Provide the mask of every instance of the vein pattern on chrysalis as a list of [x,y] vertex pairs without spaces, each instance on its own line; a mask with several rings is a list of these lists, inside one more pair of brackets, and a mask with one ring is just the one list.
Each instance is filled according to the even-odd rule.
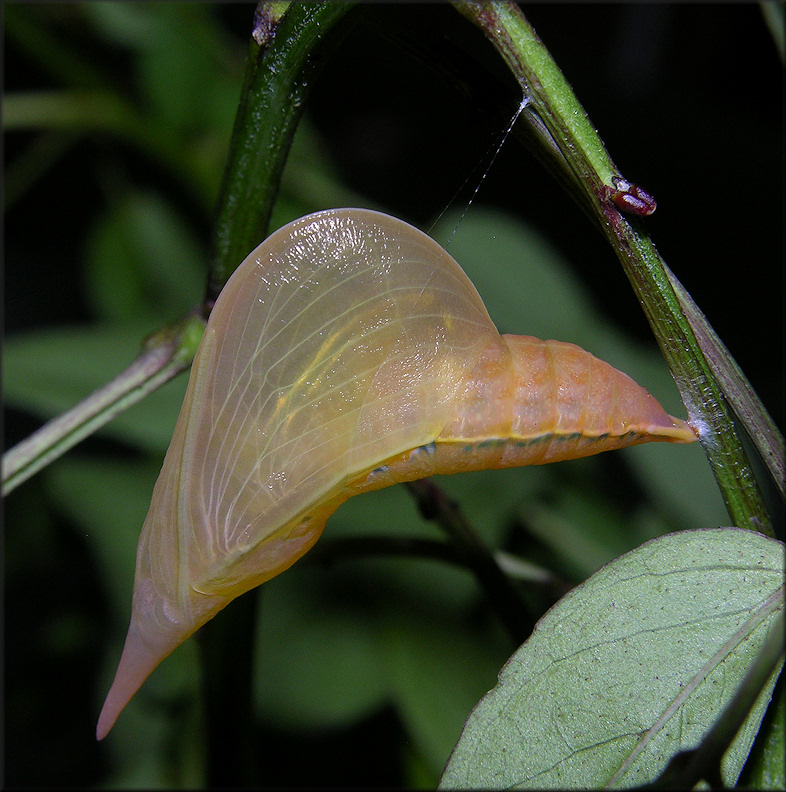
[[666,414],[656,400],[630,378],[573,344],[498,333],[472,283],[457,263],[431,238],[400,220],[366,209],[338,209],[311,214],[278,230],[250,254],[231,277],[214,306],[193,365],[184,401],[138,544],[131,620],[119,667],[98,721],[97,736],[103,738],[146,677],[167,655],[233,599],[285,570],[315,543],[334,509],[354,494],[436,474],[554,462],[651,441],[690,443],[697,437],[689,425]]

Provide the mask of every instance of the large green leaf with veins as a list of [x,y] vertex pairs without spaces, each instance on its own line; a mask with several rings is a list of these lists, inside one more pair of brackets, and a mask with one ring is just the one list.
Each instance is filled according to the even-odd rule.
[[[682,532],[659,537],[608,564],[562,599],[541,619],[532,635],[502,670],[497,686],[485,696],[471,714],[443,775],[442,788],[588,788],[637,786],[655,780],[675,753],[696,747],[736,691],[783,606],[783,544],[747,530],[713,529]],[[732,786],[739,775],[765,711],[776,678],[772,677],[720,765],[725,784]]]

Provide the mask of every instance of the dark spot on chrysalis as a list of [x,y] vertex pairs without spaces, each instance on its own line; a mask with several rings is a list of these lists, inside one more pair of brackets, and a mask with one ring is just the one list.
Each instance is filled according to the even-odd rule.
[[613,177],[614,188],[609,190],[609,198],[621,211],[640,216],[649,216],[655,211],[657,205],[655,199],[651,195],[638,185],[630,182],[621,177]]

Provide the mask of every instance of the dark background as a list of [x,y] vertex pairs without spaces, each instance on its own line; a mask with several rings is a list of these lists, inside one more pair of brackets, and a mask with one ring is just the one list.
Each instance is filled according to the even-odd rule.
[[[782,276],[783,232],[782,67],[757,5],[534,5],[525,8],[530,20],[571,83],[621,171],[656,196],[659,210],[647,221],[659,250],[739,361],[778,422],[782,425]],[[348,19],[350,29],[329,60],[313,91],[309,113],[348,185],[408,219],[426,224],[435,219],[471,173],[460,200],[466,201],[478,178],[474,169],[497,140],[520,100],[514,82],[479,33],[449,7],[392,4],[358,9]],[[6,332],[87,318],[75,278],[84,224],[75,223],[71,209],[88,214],[101,200],[88,163],[113,143],[86,139],[5,217],[6,276]],[[476,200],[501,206],[537,223],[577,266],[601,303],[639,334],[649,332],[636,305],[615,297],[626,286],[618,269],[609,265],[606,244],[539,164],[511,138],[497,159]],[[6,90],[46,86],[45,79],[10,45],[6,53]],[[249,8],[227,4],[218,11],[240,43],[249,23]],[[149,162],[139,161],[137,173],[155,183],[161,176]],[[12,157],[22,140],[14,134],[6,143],[6,157]],[[490,92],[484,69],[499,77],[498,89]],[[210,228],[200,228],[207,247]]]
[[[661,253],[730,348],[778,423],[783,426],[783,155],[782,66],[757,5],[534,5],[524,10],[579,97],[621,171],[656,196],[659,210],[646,222]],[[483,38],[448,6],[388,5],[360,7],[314,88],[308,113],[347,184],[398,215],[425,226],[436,218],[505,127],[519,101],[516,86]],[[87,136],[5,215],[5,333],[90,320],[77,275],[87,216],[101,208],[101,192],[92,175],[109,148],[134,160],[139,180],[167,189],[154,165],[115,141]],[[618,298],[628,287],[604,240],[540,166],[512,137],[497,159],[475,200],[498,205],[537,224],[566,255],[610,314],[644,340],[650,331],[633,300]],[[356,729],[324,740],[300,741],[270,734],[270,784],[399,784],[398,767],[378,747],[395,724],[387,713]],[[68,723],[30,723],[20,711],[6,711],[6,784],[19,788],[53,783],[44,770],[49,758],[30,746],[62,752],[58,765],[71,767],[73,775],[55,780],[63,786],[100,785],[106,771],[99,746],[89,755],[72,755]],[[45,664],[25,654],[27,627],[11,614],[6,623],[5,641],[19,659],[5,686],[34,685],[43,696],[77,696],[49,685]],[[73,546],[57,549],[68,562],[57,575],[28,583],[69,598],[89,600],[96,582]],[[51,87],[48,79],[11,43],[5,53],[6,91]],[[242,49],[253,14],[253,5],[222,5],[217,12]],[[13,411],[5,417],[6,448],[37,427],[39,420]],[[124,81],[130,64],[114,51],[95,52]],[[332,779],[323,775],[333,756],[345,754],[347,744],[358,760],[354,767],[338,766]],[[6,135],[5,154],[8,161],[25,148],[24,134]],[[201,226],[197,230],[208,248],[211,229]],[[7,602],[26,595],[25,590],[6,591]],[[478,177],[473,177],[459,200],[466,201]],[[187,200],[179,199],[186,216],[196,214]],[[490,90],[486,71],[499,78]],[[308,766],[320,766],[321,776],[313,776]]]

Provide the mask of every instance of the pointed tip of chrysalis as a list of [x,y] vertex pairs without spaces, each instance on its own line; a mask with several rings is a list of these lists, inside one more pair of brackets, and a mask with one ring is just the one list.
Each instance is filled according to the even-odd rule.
[[180,644],[183,640],[161,635],[152,641],[141,638],[132,620],[130,625],[121,657],[113,682],[108,693],[99,717],[96,730],[96,739],[101,740],[109,733],[121,712],[157,665]]
[[647,435],[653,440],[658,440],[675,443],[693,443],[698,439],[699,435],[696,429],[688,422],[668,414],[659,403],[651,394],[647,394],[648,407],[644,423]]
[[699,431],[692,425],[686,421],[670,416],[672,420],[674,432],[674,438],[675,442],[686,443],[691,443],[699,440]]
[[650,430],[653,435],[669,442],[678,443],[691,443],[698,440],[699,435],[696,429],[686,421],[670,415],[664,412],[664,419]]

